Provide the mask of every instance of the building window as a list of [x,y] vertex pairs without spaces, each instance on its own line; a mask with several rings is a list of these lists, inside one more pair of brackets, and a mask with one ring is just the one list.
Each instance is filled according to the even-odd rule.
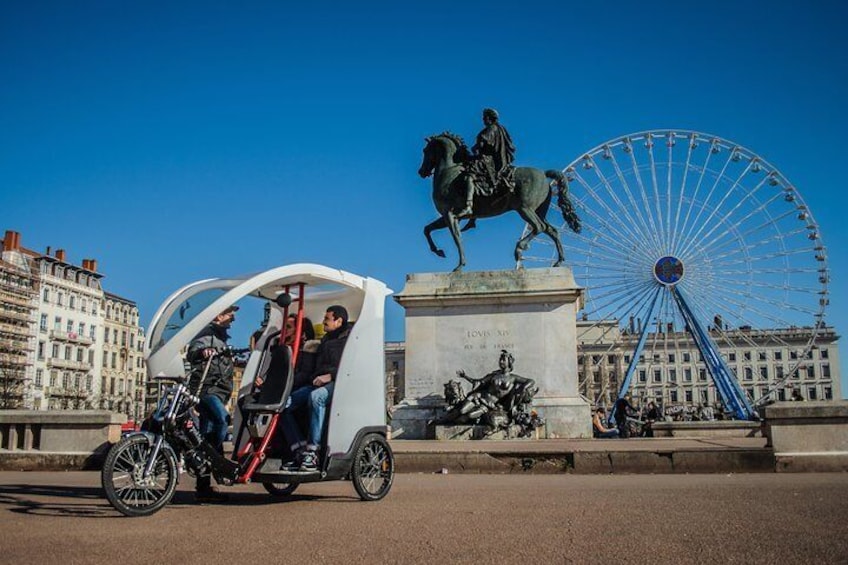
[[70,360],[71,358],[71,347],[70,345],[66,345],[64,349],[64,359],[66,360]]
[[808,399],[811,400],[817,400],[817,391],[816,387],[812,386],[808,387]]
[[676,381],[676,369],[674,368],[669,368],[668,371],[668,378],[669,382],[675,383]]
[[37,369],[35,375],[35,386],[40,388],[43,384],[43,370],[41,369]]
[[825,378],[829,378],[831,377],[830,368],[829,364],[826,363],[822,365],[822,376]]
[[69,334],[73,332],[73,328],[74,324],[73,320],[68,319],[66,325],[66,334],[67,332]]
[[731,352],[728,356],[728,360],[731,362],[735,362],[736,360],[736,354],[735,352]]
[[91,341],[96,339],[96,327],[93,323],[90,327],[89,333]]
[[[134,348],[135,346],[135,334],[131,333],[130,334],[129,338],[130,344],[130,348]],[[394,369],[398,369],[399,368],[395,366]],[[397,364],[397,362],[393,362],[396,364]]]
[[87,375],[86,380],[86,391],[90,392],[92,391],[93,379],[92,375]]
[[43,302],[45,303],[49,303],[49,289],[45,288],[43,290]]
[[815,366],[813,365],[808,365],[807,368],[807,378],[810,379],[814,379],[816,378],[815,371]]
[[624,363],[629,364],[630,362],[630,355],[625,355],[624,358]]
[[76,301],[74,296],[72,294],[69,298],[69,307],[72,311],[73,310],[75,309]]
[[832,400],[832,388],[830,387],[824,387],[824,398],[827,400]]
[[767,359],[766,352],[762,351],[761,350],[758,354],[758,359],[761,361],[766,361]]
[[45,353],[46,343],[43,341],[39,341],[38,343],[37,354],[37,358],[42,361],[45,357]]
[[113,328],[112,335],[112,342],[113,344],[117,344],[118,342],[118,333],[117,329]]
[[797,351],[793,351],[795,350],[791,351],[790,352],[790,358],[791,360],[795,360],[798,358],[798,354]]
[[48,315],[46,314],[41,314],[40,321],[40,331],[45,332],[47,331],[48,327]]
[[691,368],[685,368],[684,371],[684,382],[691,382],[692,380],[692,372]]
[[753,372],[751,367],[745,367],[744,372],[744,380],[753,380]]
[[749,351],[745,351],[743,355],[744,356],[744,360],[749,361],[751,360],[751,352]]
[[653,382],[656,383],[661,383],[662,381],[661,369],[654,369],[653,374]]
[[706,404],[708,401],[708,391],[705,389],[701,389],[700,392],[701,403]]
[[58,371],[56,370],[51,370],[50,375],[50,379],[49,386],[54,387],[55,387],[57,382],[58,376]]
[[692,402],[692,398],[693,398],[691,390],[685,390],[684,393],[685,402],[690,403]]
[[55,359],[59,358],[59,353],[60,355],[59,349],[59,345],[55,343],[52,346],[52,353],[51,357]]
[[777,362],[778,361],[782,360],[782,351],[778,351],[780,350],[774,352],[774,358]]
[[69,390],[71,382],[70,375],[68,372],[63,372],[62,379],[62,387]]
[[88,355],[88,364],[92,366],[94,365],[94,361],[95,353],[93,349],[90,349]]
[[78,325],[78,332],[77,332],[80,337],[84,337],[85,335],[85,326],[84,322],[80,322]]
[[669,353],[668,355],[668,359],[669,363],[675,363],[675,354],[673,353]]
[[823,359],[828,359],[829,357],[828,349],[826,348],[822,348],[820,351],[820,358]]
[[54,330],[57,331],[61,331],[62,318],[58,316],[57,315],[54,319]]
[[690,353],[686,352],[684,352],[683,355],[683,361],[688,363],[689,362],[691,361],[691,357]]
[[127,333],[126,331],[122,331],[121,334],[121,345],[125,347],[127,344]]
[[108,366],[108,352],[105,352],[104,350],[102,360],[102,365],[104,368]]
[[80,308],[83,313],[86,313],[87,311],[87,300],[83,298],[81,301]]
[[644,383],[646,382],[646,372],[644,369],[640,369],[642,370],[639,370],[639,382]]
[[778,401],[786,401],[786,396],[785,389],[782,388],[777,391],[778,393]]
[[79,347],[81,348],[77,348],[77,358],[76,360],[81,363],[84,361],[84,352],[83,348]]
[[62,291],[57,294],[57,302],[56,302],[58,306],[63,306],[64,299]]
[[761,379],[766,380],[768,379],[768,370],[767,366],[761,366],[759,369],[760,377]]
[[780,365],[776,367],[776,378],[781,380],[784,376],[784,367]]
[[670,395],[669,397],[671,402],[676,403],[678,402],[678,394],[677,390],[671,390],[669,394]]
[[706,371],[704,368],[700,368],[699,371],[699,381],[704,382],[706,382],[707,378]]
[[112,352],[111,357],[111,369],[116,369],[117,365],[117,354],[114,352]]

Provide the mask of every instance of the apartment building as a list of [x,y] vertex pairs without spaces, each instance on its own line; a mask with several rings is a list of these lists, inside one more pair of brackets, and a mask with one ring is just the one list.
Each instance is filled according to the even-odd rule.
[[142,355],[144,338],[143,330],[139,325],[139,312],[135,302],[108,292],[104,292],[103,309],[103,345],[100,360],[101,379],[100,384],[100,408],[125,414],[130,420],[139,421],[144,417],[145,373]]

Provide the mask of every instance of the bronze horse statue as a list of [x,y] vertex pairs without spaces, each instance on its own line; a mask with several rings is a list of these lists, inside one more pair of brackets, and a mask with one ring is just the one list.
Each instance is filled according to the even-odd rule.
[[449,132],[426,138],[422,162],[418,172],[422,179],[434,175],[432,199],[440,217],[426,226],[424,232],[431,251],[441,257],[445,257],[444,251],[436,246],[430,234],[437,229],[449,228],[459,254],[459,262],[454,272],[461,271],[466,263],[460,232],[472,228],[476,219],[497,216],[514,209],[530,227],[530,231],[517,242],[514,253],[516,262],[520,261],[531,240],[540,233],[546,234],[555,243],[558,258],[553,266],[560,266],[564,260],[564,253],[556,228],[545,219],[552,197],[552,186],[556,186],[559,206],[565,221],[574,232],[580,232],[581,226],[567,193],[568,189],[565,177],[561,172],[551,170],[544,172],[540,169],[528,167],[517,167],[514,174],[515,188],[512,192],[495,191],[491,196],[475,195],[474,213],[461,231],[457,212],[465,207],[465,164],[470,160],[471,156],[462,138]]

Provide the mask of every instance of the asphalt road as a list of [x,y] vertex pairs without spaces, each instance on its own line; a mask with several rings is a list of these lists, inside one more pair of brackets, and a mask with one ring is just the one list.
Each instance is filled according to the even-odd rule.
[[398,475],[391,493],[382,502],[366,503],[358,500],[349,482],[303,485],[288,501],[276,502],[257,484],[226,489],[233,496],[227,505],[193,505],[191,478],[183,481],[172,504],[150,518],[123,518],[103,498],[97,472],[39,473],[1,472],[0,477],[0,564],[75,564],[288,563],[315,562],[338,563],[747,563],[848,563],[848,474],[640,475]]

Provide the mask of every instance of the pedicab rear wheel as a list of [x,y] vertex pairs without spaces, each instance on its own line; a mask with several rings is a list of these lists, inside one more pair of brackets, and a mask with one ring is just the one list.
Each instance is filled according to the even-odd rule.
[[376,501],[382,499],[389,491],[392,485],[394,476],[394,460],[392,451],[385,437],[378,434],[368,434],[362,440],[357,448],[354,458],[351,474],[353,485],[360,498],[365,501]]
[[268,493],[275,497],[286,497],[291,495],[296,490],[300,483],[272,483],[266,482],[262,485]]

